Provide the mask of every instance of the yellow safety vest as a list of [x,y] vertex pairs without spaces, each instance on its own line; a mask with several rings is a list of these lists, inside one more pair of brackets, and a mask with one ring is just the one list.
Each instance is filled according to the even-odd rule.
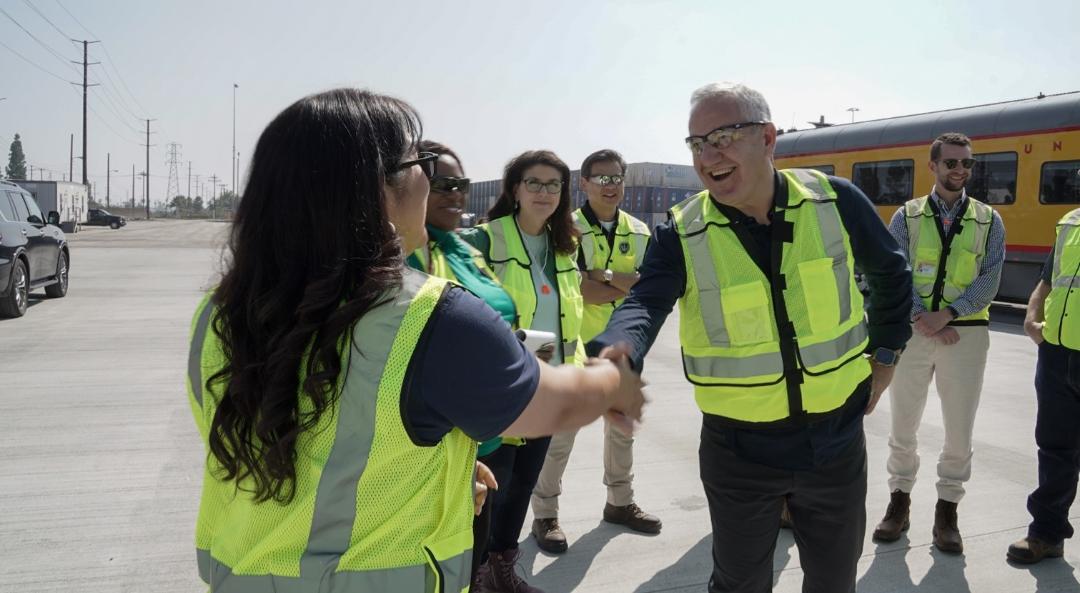
[[[437,242],[429,241],[427,250],[421,248],[413,252],[423,269],[428,270],[431,275],[450,280],[456,284],[461,284],[447,258]],[[479,271],[497,283],[498,279],[487,264],[481,251],[461,240],[462,245],[469,250],[469,254]],[[427,261],[429,251],[431,256],[431,263]]]
[[1080,209],[1076,209],[1065,215],[1057,224],[1053,259],[1054,265],[1051,278],[1051,290],[1044,303],[1044,318],[1043,337],[1048,342],[1074,350],[1080,350]]
[[[495,274],[516,305],[518,314],[517,327],[530,330],[537,307],[536,291],[531,270],[532,263],[513,215],[508,215],[477,226],[486,232],[489,240],[489,252],[486,257]],[[584,345],[580,338],[583,313],[583,301],[580,290],[581,276],[574,257],[555,251],[556,288],[559,298],[559,311],[563,361],[583,367],[585,359]]]
[[[868,342],[862,298],[854,279],[854,257],[835,202],[836,194],[824,175],[815,171],[795,169],[780,172],[787,180],[788,196],[778,196],[772,225],[791,224],[792,236],[783,243],[778,278],[770,280],[746,252],[730,223],[705,190],[670,210],[683,248],[688,285],[680,302],[680,333],[685,374],[695,386],[696,401],[703,412],[746,423],[771,423],[806,414],[826,413],[840,408],[871,371],[863,354]],[[776,317],[784,313],[790,323],[779,324]],[[774,302],[774,284],[783,302]],[[785,358],[782,349],[792,353]]]
[[[608,269],[618,273],[634,273],[640,268],[650,235],[648,227],[641,221],[620,210],[618,211],[617,222],[614,232],[615,240],[610,250],[603,226],[590,224],[582,208],[575,211],[575,224],[581,233],[580,248],[588,270],[603,270]],[[595,304],[585,303],[581,335],[582,341],[587,342],[601,333],[605,328],[614,310],[622,303],[623,298],[612,302]]]
[[[363,593],[389,591],[434,593],[466,591],[470,583],[473,512],[472,491],[476,443],[459,429],[453,429],[435,447],[414,446],[401,420],[401,394],[407,369],[420,336],[443,297],[448,282],[406,268],[402,286],[388,301],[366,312],[344,343],[338,396],[313,429],[302,432],[297,439],[295,496],[289,505],[271,501],[256,504],[246,490],[215,478],[221,468],[208,453],[196,532],[199,573],[212,592],[285,591],[332,593]],[[210,329],[215,311],[210,294],[201,302],[193,321],[187,391],[204,444],[224,388],[222,383],[205,384],[225,363],[219,339]],[[301,396],[300,412],[310,411],[310,401]]]
[[[969,197],[964,210],[952,224],[943,242],[949,246],[944,250],[942,236],[944,229],[932,208],[929,195],[907,201],[903,208],[908,231],[908,256],[912,266],[914,288],[928,311],[938,311],[955,301],[977,277],[986,254],[989,234],[993,219],[992,207]],[[984,309],[973,314],[957,318],[953,322],[989,322],[989,304]]]

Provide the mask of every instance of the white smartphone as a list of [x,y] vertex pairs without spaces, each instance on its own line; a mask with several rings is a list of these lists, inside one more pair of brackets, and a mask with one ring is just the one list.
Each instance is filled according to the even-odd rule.
[[517,329],[515,334],[525,345],[528,350],[535,352],[549,346],[553,347],[557,336],[551,332],[527,329]]

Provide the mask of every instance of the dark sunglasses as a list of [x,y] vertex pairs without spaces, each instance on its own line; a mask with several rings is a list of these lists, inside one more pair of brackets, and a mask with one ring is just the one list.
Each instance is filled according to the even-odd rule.
[[470,185],[470,179],[466,177],[440,176],[434,176],[430,182],[430,187],[432,191],[443,193],[448,193],[456,191],[462,193],[468,192]]
[[947,159],[942,159],[938,160],[950,170],[955,169],[959,163],[965,169],[972,169],[976,162],[976,160],[972,158],[958,159],[951,158]]
[[390,172],[395,173],[416,165],[420,165],[426,177],[430,180],[435,175],[436,165],[439,155],[431,152],[419,152],[418,158],[400,163]]

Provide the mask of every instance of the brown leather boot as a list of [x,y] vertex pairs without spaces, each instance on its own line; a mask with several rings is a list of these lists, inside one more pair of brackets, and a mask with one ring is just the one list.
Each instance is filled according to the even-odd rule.
[[780,517],[780,529],[793,529],[793,522],[792,518],[786,499],[784,499]]
[[548,518],[544,519],[534,519],[532,526],[532,533],[537,542],[538,547],[546,552],[558,554],[565,552],[568,548],[567,540],[565,535],[560,526],[557,518]]
[[957,504],[939,499],[937,503],[935,514],[935,521],[933,529],[933,543],[940,551],[948,553],[959,554],[963,552],[963,543],[958,527]]
[[1045,558],[1055,558],[1063,556],[1063,542],[1055,545],[1038,538],[1032,537],[1026,537],[1008,546],[1007,558],[1012,561],[1023,564],[1034,564],[1039,562]]
[[516,569],[517,562],[521,554],[520,549],[515,548],[499,553],[493,551],[489,552],[488,563],[490,570],[490,590],[502,593],[544,593],[541,589],[531,586],[517,574]]
[[893,542],[898,540],[903,532],[908,530],[910,525],[910,495],[898,489],[892,492],[889,505],[883,519],[877,526],[873,534],[873,540],[881,542]]
[[659,534],[663,523],[657,517],[645,512],[635,503],[623,506],[615,506],[607,503],[603,511],[603,517],[604,521],[625,526],[637,532],[652,534]]

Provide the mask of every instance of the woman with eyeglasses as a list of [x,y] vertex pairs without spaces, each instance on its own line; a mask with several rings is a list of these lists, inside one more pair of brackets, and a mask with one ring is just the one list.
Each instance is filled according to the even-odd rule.
[[261,134],[232,226],[223,279],[199,304],[192,325],[187,389],[195,421],[207,451],[196,537],[198,569],[211,591],[385,591],[427,593],[462,590],[469,586],[476,443],[503,433],[536,436],[583,425],[612,409],[640,417],[641,385],[627,365],[596,361],[586,369],[555,369],[537,363],[493,309],[467,291],[404,266],[405,255],[424,245],[428,191],[438,155],[417,152],[422,129],[416,112],[403,101],[365,91],[340,89],[305,97],[280,113]]
[[[513,301],[486,263],[482,253],[455,233],[462,216],[470,181],[465,175],[460,159],[452,149],[438,142],[423,140],[419,145],[420,151],[437,155],[434,175],[431,179],[426,216],[427,243],[408,257],[408,265],[432,275],[453,281],[480,298],[500,315],[509,328],[516,323],[516,311]],[[496,436],[479,444],[477,453],[478,459],[477,499],[479,510],[473,525],[474,538],[472,568],[472,592],[481,593],[487,588],[488,580],[486,554],[494,497],[487,488],[498,488],[499,482],[509,482],[509,475],[499,466],[500,473],[496,474],[489,469],[490,456],[502,443],[502,437]]]
[[[520,328],[546,331],[556,335],[551,347],[538,354],[552,366],[563,364],[580,366],[584,361],[584,349],[579,340],[583,311],[579,272],[575,260],[578,232],[573,224],[570,200],[570,171],[566,164],[551,151],[528,151],[511,160],[505,168],[500,197],[488,212],[489,222],[464,232],[463,236],[481,251],[515,304]],[[493,591],[540,591],[526,584],[514,569],[520,555],[518,540],[527,513],[530,497],[543,464],[550,438],[528,439],[519,447],[502,446],[487,460],[495,474],[510,473],[509,484],[501,484],[496,496],[487,563]]]

